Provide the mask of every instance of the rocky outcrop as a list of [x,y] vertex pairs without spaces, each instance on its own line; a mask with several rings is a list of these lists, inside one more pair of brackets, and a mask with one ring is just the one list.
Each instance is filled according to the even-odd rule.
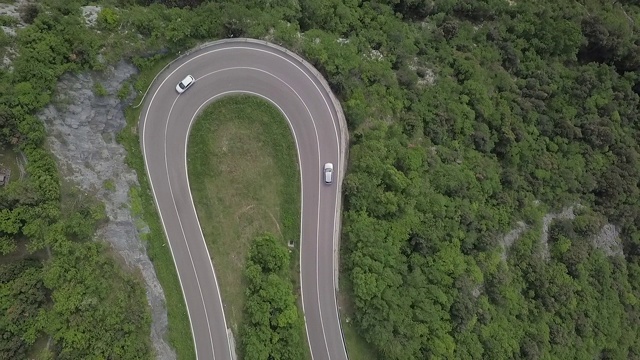
[[[126,104],[115,96],[128,78],[137,72],[136,68],[124,61],[107,70],[104,76],[85,74],[65,74],[58,83],[57,97],[53,103],[45,108],[40,115],[47,128],[49,147],[57,158],[62,176],[76,184],[84,191],[92,194],[105,203],[109,222],[96,233],[97,241],[107,241],[128,266],[139,271],[146,285],[146,292],[152,315],[151,336],[157,359],[175,359],[176,355],[164,339],[167,329],[167,316],[163,289],[159,283],[152,263],[148,257],[140,236],[145,230],[145,226],[133,218],[129,205],[129,190],[131,186],[138,186],[137,174],[125,164],[126,151],[116,140],[116,134],[125,127],[126,123],[123,110]],[[93,92],[97,87],[102,91],[95,91],[104,94],[105,89],[108,95],[98,96]]]

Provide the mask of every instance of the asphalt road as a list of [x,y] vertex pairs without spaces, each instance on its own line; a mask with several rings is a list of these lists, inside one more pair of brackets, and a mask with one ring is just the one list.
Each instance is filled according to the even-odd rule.
[[[249,42],[238,39],[224,41],[193,52],[181,58],[161,72],[148,91],[141,114],[140,127],[144,157],[155,200],[174,260],[187,306],[198,359],[230,360],[235,352],[229,340],[222,302],[211,258],[202,233],[199,221],[208,221],[197,217],[188,181],[186,156],[188,135],[195,118],[207,105],[223,96],[241,93],[259,96],[273,103],[285,116],[292,130],[298,151],[302,189],[301,240],[301,271],[302,299],[308,339],[314,360],[347,360],[339,319],[336,300],[337,248],[340,219],[340,185],[344,158],[343,137],[336,109],[321,82],[299,59],[286,52],[260,42]],[[322,166],[326,161],[334,164],[334,184],[327,186],[322,181]],[[184,94],[178,95],[174,86],[188,74],[193,75],[196,81]]]

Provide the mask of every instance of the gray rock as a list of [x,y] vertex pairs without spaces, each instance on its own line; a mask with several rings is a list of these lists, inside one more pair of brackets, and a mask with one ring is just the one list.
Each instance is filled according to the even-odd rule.
[[4,15],[13,17],[20,20],[20,16],[18,10],[18,6],[11,4],[0,3],[0,15]]
[[592,241],[595,247],[601,250],[610,256],[624,256],[623,247],[619,234],[619,230],[615,225],[611,224],[605,224],[601,230],[600,233],[593,237]]
[[95,26],[97,19],[98,15],[100,12],[102,8],[101,6],[82,6],[81,8],[83,16],[85,20],[85,24],[90,27]]
[[16,36],[16,30],[10,27],[4,26],[0,26],[0,27],[7,35],[12,36]]
[[[124,104],[113,96],[96,97],[92,90],[98,75],[80,74],[65,74],[58,83],[57,92],[73,102],[68,106],[60,106],[48,105],[39,116],[44,122],[47,129],[49,146],[58,160],[62,175],[75,183],[84,191],[94,193],[105,205],[109,222],[97,232],[96,239],[106,240],[123,259],[127,266],[140,272],[145,282],[147,299],[152,312],[151,339],[158,359],[176,359],[175,353],[166,342],[167,320],[164,292],[157,279],[153,265],[139,236],[149,230],[146,225],[142,226],[132,216],[129,206],[129,190],[131,185],[138,185],[136,172],[129,168],[125,162],[126,150],[114,140],[117,133],[125,127]],[[138,71],[130,64],[122,62],[107,70],[108,76],[102,76],[100,82],[110,94],[115,94],[126,80]],[[104,188],[104,181],[113,181],[116,190]]]

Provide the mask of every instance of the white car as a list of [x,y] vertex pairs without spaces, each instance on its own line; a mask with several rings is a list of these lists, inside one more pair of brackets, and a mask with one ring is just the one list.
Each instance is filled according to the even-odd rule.
[[180,95],[184,92],[193,84],[195,80],[193,76],[189,75],[187,75],[183,80],[176,85],[176,90]]
[[326,163],[324,166],[324,182],[327,184],[331,184],[332,182],[333,168],[333,164],[331,163]]

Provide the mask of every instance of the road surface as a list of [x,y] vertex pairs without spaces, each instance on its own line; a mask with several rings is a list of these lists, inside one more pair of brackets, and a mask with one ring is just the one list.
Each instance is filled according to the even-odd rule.
[[[297,146],[302,190],[300,255],[302,299],[308,341],[314,360],[346,360],[347,356],[343,340],[336,301],[338,236],[340,224],[340,192],[345,155],[346,131],[342,111],[318,73],[293,54],[265,42],[245,39],[228,39],[200,47],[181,57],[161,72],[148,90],[141,113],[140,128],[144,158],[151,187],[177,270],[190,319],[197,359],[231,360],[235,351],[229,340],[222,302],[211,258],[203,236],[198,219],[189,187],[186,154],[189,131],[198,114],[209,104],[222,97],[233,94],[248,94],[262,97],[278,108],[288,121]],[[322,167],[327,161],[334,164],[334,185],[325,185],[322,181]],[[180,96],[174,86],[188,74],[192,74],[197,81]]]

